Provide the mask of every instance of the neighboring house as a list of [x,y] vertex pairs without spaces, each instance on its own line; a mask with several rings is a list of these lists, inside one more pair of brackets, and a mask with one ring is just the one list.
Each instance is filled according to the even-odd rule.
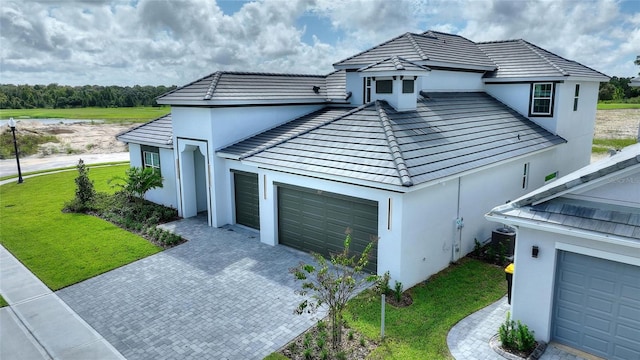
[[512,317],[528,325],[539,339],[558,342],[606,359],[640,359],[640,143],[625,148],[614,155],[569,174],[508,204],[496,207],[486,215],[489,220],[509,225],[517,229],[512,301]]
[[630,86],[635,87],[640,87],[640,77],[634,77],[636,78],[632,78],[629,84]]
[[407,33],[334,64],[335,71],[325,76],[234,72],[215,72],[158,98],[158,103],[172,105],[171,117],[162,118],[119,135],[117,139],[129,143],[132,166],[153,166],[158,158],[166,187],[149,192],[148,199],[175,207],[183,218],[205,213],[210,225],[240,224],[260,231],[260,241],[325,254],[341,249],[346,227],[353,229],[354,250],[361,250],[372,237],[379,237],[369,269],[381,273],[387,271],[406,287],[413,286],[474,249],[474,240],[483,241],[489,237],[493,225],[482,216],[498,202],[506,202],[589,163],[599,83],[609,78],[592,69],[549,52],[523,40],[477,43],[456,35],[430,31],[420,34]]

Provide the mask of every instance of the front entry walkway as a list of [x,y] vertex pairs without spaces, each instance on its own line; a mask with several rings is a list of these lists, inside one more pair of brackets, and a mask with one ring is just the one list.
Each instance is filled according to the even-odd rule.
[[298,287],[288,269],[302,261],[312,261],[309,255],[281,246],[269,246],[259,242],[259,234],[242,228],[232,227],[216,229],[207,226],[206,219],[199,217],[177,221],[163,226],[189,239],[186,243],[57,292],[61,298],[129,360],[145,359],[261,359],[281,347],[314,324],[320,316],[298,315],[292,313],[301,299],[293,291]]

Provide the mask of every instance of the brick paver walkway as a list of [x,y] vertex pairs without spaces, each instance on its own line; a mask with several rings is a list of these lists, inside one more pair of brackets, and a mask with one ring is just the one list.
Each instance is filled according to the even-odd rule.
[[187,243],[61,290],[56,293],[128,359],[260,359],[281,347],[315,323],[309,315],[294,315],[293,311],[301,299],[293,293],[297,285],[287,270],[301,261],[311,261],[311,256],[282,246],[270,246],[260,243],[257,233],[235,227],[217,229],[208,227],[204,218],[190,218],[166,226],[189,239]]

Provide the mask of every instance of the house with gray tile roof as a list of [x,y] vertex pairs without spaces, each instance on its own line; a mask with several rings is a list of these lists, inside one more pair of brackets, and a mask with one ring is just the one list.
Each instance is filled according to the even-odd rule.
[[551,53],[525,41],[478,43],[457,35],[428,31],[419,34],[406,33],[334,64],[335,71],[326,75],[284,74],[216,71],[159,97],[158,103],[171,106],[171,117],[161,118],[117,136],[129,144],[132,166],[150,166],[160,170],[166,187],[148,192],[149,200],[175,207],[183,218],[205,213],[210,227],[236,224],[256,230],[261,242],[329,255],[340,250],[346,228],[351,229],[354,251],[359,252],[373,239],[377,239],[368,270],[380,273],[388,272],[409,288],[472,251],[476,241],[485,242],[494,226],[482,216],[497,203],[505,203],[589,163],[599,82],[609,78],[590,68]]
[[512,317],[527,324],[541,340],[557,342],[602,358],[613,359],[632,359],[640,357],[640,213],[640,143],[625,148],[610,157],[584,167],[566,175],[509,203],[495,207],[486,216],[490,220],[516,228],[515,270],[513,280]]

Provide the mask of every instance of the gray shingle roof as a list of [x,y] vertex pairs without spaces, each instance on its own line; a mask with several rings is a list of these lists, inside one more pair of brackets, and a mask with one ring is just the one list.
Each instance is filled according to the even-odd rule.
[[640,239],[640,209],[626,206],[566,198],[564,194],[570,194],[580,188],[597,183],[622,170],[640,166],[640,143],[625,148],[615,155],[584,167],[536,190],[508,204],[494,208],[488,215],[499,218],[517,218],[571,228],[585,230],[635,239]]
[[[498,162],[544,149],[566,141],[548,132],[485,93],[470,93],[429,93],[419,100],[416,111],[397,112],[384,101],[368,104],[330,119],[331,114],[322,111],[308,115],[279,127],[221,150],[223,156],[244,159],[258,164],[286,169],[298,169],[322,174],[406,187],[480,168]],[[320,121],[314,118],[322,115]]]
[[492,70],[496,68],[496,64],[471,41],[461,36],[432,31],[428,31],[422,34],[406,33],[360,53],[338,62],[333,65],[337,67],[359,68],[396,55],[409,61],[419,62],[428,66],[447,66],[457,68],[485,70]]
[[[341,74],[333,73],[328,76],[317,75],[280,74],[239,72],[216,72],[211,74],[163,95],[156,100],[161,104],[192,104],[196,105],[219,104],[240,104],[285,102],[306,102],[325,103],[330,99],[334,101],[344,101],[346,96],[345,92],[339,93],[341,89],[339,83]],[[331,88],[328,92],[327,85],[329,80]]]
[[127,143],[132,143],[167,148],[173,148],[172,137],[173,139],[173,134],[171,118],[171,113],[164,116],[123,132],[117,135],[116,138],[120,141]]
[[478,47],[488,55],[498,66],[498,70],[486,74],[484,78],[494,78],[501,79],[534,77],[538,78],[543,77],[576,77],[599,78],[605,81],[609,78],[606,75],[574,61],[568,60],[541,48],[524,40],[514,40],[477,43]]

